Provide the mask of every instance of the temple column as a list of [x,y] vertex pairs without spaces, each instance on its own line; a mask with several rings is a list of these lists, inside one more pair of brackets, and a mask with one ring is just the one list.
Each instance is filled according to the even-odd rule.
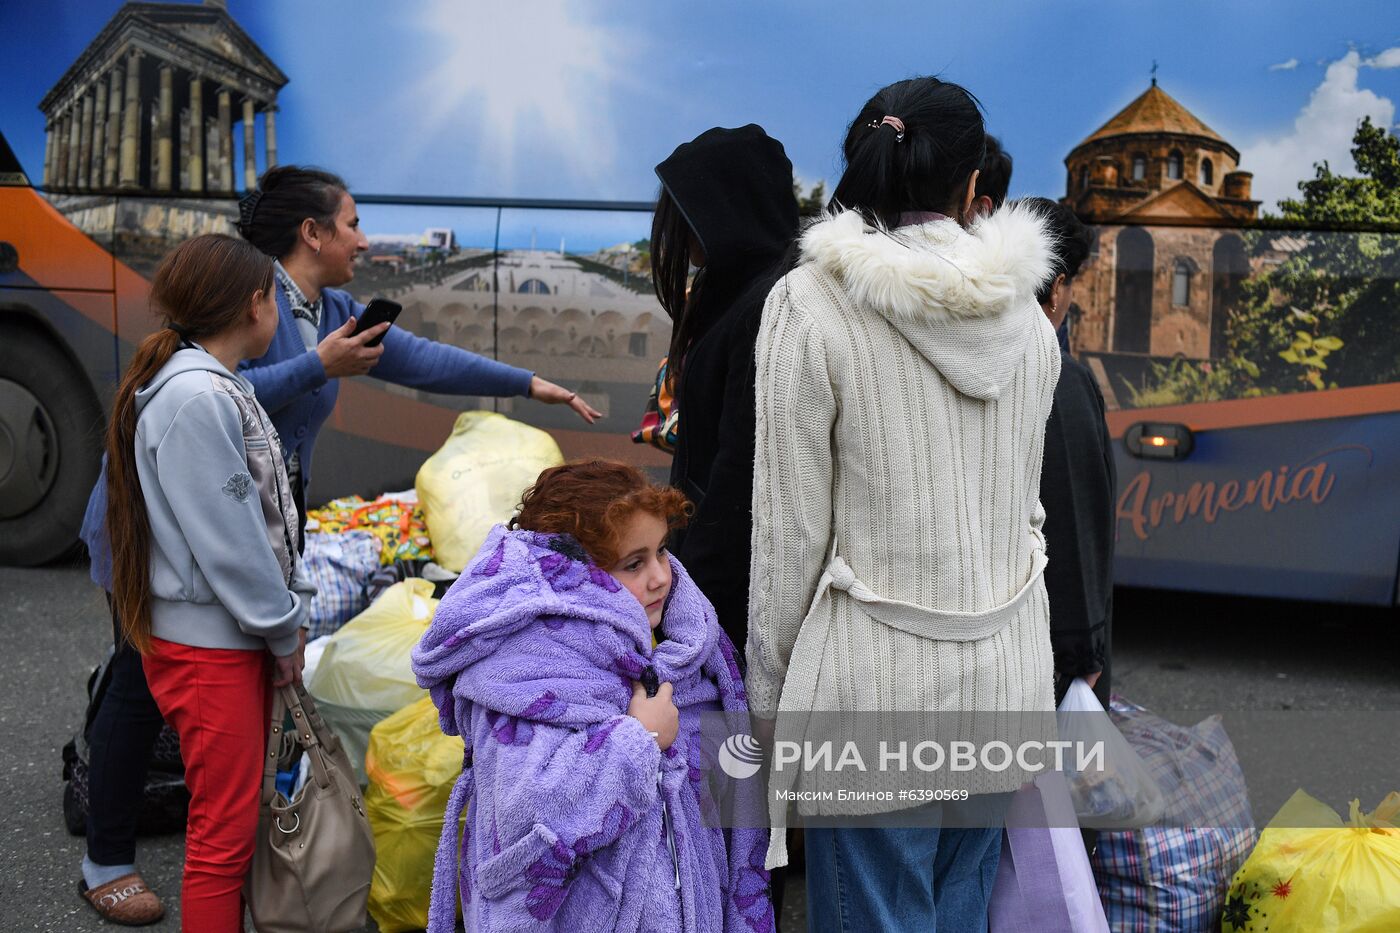
[[189,175],[191,150],[190,115],[189,108],[183,108],[178,115],[178,156],[176,164],[179,168],[174,182],[178,191],[190,191],[190,179]]
[[77,186],[81,123],[79,104],[75,101],[68,113],[68,149],[65,161],[64,186],[70,188]]
[[91,91],[83,94],[81,105],[81,120],[77,170],[75,183],[78,187],[86,189],[89,185],[89,178],[93,130],[93,96]]
[[120,149],[119,185],[134,188],[139,186],[139,150],[141,121],[140,88],[140,51],[132,51],[127,61]]
[[253,100],[245,96],[242,102],[242,106],[244,170],[244,190],[251,191],[257,187],[257,178],[254,124],[255,116]]
[[104,143],[104,161],[102,187],[110,189],[116,186],[119,159],[122,112],[123,82],[124,71],[118,66],[111,73],[105,136]]
[[43,186],[47,187],[53,185],[53,168],[55,152],[55,124],[51,122],[46,122],[45,155],[42,180]]
[[269,104],[264,112],[265,124],[265,145],[266,169],[272,169],[277,163],[277,153],[275,115],[278,109],[275,104]]
[[57,133],[58,139],[58,149],[54,168],[55,186],[61,188],[68,186],[67,174],[68,156],[71,149],[71,138],[72,128],[71,111],[61,114]]
[[173,80],[173,67],[167,63],[161,63],[159,70],[159,81],[158,116],[156,124],[156,170],[155,189],[168,192],[172,188],[173,152],[172,142]]
[[146,131],[150,144],[145,160],[145,169],[147,182],[146,187],[154,189],[159,170],[159,149],[158,145],[159,115],[159,95],[157,94],[149,103],[146,111],[147,115],[147,127]]
[[204,121],[202,105],[203,86],[201,77],[196,76],[191,78],[189,88],[190,99],[189,116],[187,131],[189,152],[188,157],[188,189],[194,192],[204,192],[205,173],[203,153],[204,141]]
[[65,113],[59,112],[56,117],[54,128],[54,152],[48,186],[54,188],[63,188],[67,146],[67,123]]
[[220,86],[217,93],[218,105],[218,117],[217,130],[219,138],[219,178],[220,190],[226,192],[233,190],[232,169],[231,104],[229,89]]
[[108,108],[107,97],[108,87],[106,82],[99,77],[95,89],[90,169],[88,182],[90,188],[96,189],[101,187],[104,166],[107,112]]

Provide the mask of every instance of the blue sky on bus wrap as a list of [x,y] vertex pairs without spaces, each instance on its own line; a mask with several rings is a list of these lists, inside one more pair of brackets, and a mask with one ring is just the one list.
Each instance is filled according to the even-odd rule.
[[[652,166],[679,143],[714,125],[758,122],[785,143],[799,177],[809,182],[838,177],[840,135],[863,101],[882,84],[916,73],[936,73],[968,86],[986,106],[988,124],[1017,159],[1012,194],[1062,195],[1067,151],[1147,87],[1151,62],[1158,61],[1161,86],[1242,151],[1242,168],[1254,171],[1256,198],[1283,198],[1322,158],[1350,169],[1350,134],[1363,114],[1393,126],[1400,92],[1400,7],[1389,0],[1319,4],[1305,0],[1180,0],[953,3],[918,0],[846,2],[589,3],[547,0],[519,3],[413,0],[386,17],[384,4],[365,0],[229,0],[229,11],[292,79],[279,99],[279,151],[282,161],[313,162],[340,171],[359,192],[645,200],[656,192]],[[33,175],[41,174],[43,136],[38,100],[121,5],[117,0],[67,0],[61,3],[0,3],[0,125]],[[542,247],[567,234],[571,250],[629,238],[644,223],[637,216],[583,218],[510,212],[505,219],[506,240],[517,244],[536,232]],[[371,232],[415,232],[440,221],[479,243],[494,219],[486,214],[375,207],[363,211]]]

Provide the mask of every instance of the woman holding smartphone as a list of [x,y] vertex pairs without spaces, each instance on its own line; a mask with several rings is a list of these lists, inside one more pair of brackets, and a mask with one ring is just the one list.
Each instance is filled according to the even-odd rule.
[[340,377],[368,374],[401,385],[446,394],[507,397],[524,396],[549,404],[566,404],[591,425],[601,414],[575,393],[525,370],[380,324],[355,334],[357,321],[365,309],[340,288],[353,279],[356,258],[370,246],[359,225],[355,202],[342,179],[329,172],[289,165],[271,168],[241,203],[239,233],[275,261],[279,324],[268,353],[240,365],[240,372],[253,383],[285,446],[293,485],[303,518],[315,438],[335,405]]

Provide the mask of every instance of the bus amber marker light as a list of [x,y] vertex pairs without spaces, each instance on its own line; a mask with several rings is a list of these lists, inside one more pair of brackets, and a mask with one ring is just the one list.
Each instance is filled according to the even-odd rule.
[[1194,447],[1194,438],[1189,428],[1182,424],[1166,423],[1135,423],[1124,433],[1124,441],[1129,453],[1135,457],[1144,459],[1181,460],[1188,456]]

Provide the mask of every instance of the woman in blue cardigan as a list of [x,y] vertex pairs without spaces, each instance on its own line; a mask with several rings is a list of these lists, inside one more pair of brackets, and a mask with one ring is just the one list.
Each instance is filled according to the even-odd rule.
[[[280,166],[265,172],[258,187],[241,201],[240,234],[276,261],[279,324],[273,341],[265,356],[242,363],[239,370],[254,384],[258,399],[271,417],[286,450],[299,510],[304,514],[304,491],[309,484],[315,437],[335,406],[339,377],[369,374],[401,385],[447,394],[508,397],[524,396],[549,404],[567,404],[588,424],[601,415],[575,393],[527,371],[458,348],[428,340],[385,324],[353,336],[362,307],[339,288],[353,279],[357,257],[369,248],[360,226],[354,201],[340,177],[322,171],[294,166]],[[373,348],[366,344],[382,333],[383,341]]]

